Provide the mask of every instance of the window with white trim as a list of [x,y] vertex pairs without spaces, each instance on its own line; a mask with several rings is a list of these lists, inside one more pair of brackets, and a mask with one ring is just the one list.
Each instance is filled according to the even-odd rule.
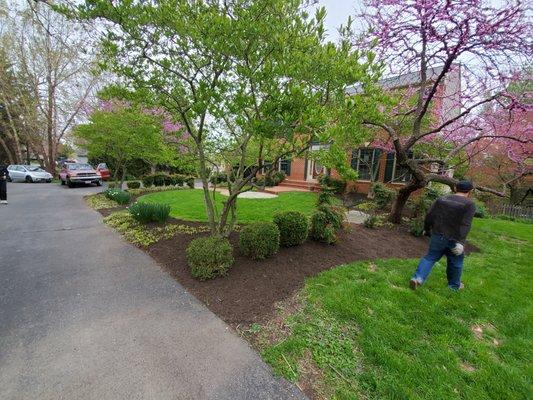
[[361,180],[376,181],[379,175],[379,161],[381,154],[381,150],[373,148],[360,148],[352,151],[351,167],[358,172],[358,179]]

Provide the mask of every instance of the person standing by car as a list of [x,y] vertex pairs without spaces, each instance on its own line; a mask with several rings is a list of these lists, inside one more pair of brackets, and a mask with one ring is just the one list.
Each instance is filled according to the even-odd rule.
[[464,244],[471,227],[472,221],[476,210],[474,202],[468,198],[474,186],[468,181],[459,181],[456,185],[456,193],[439,198],[431,206],[426,216],[424,224],[424,230],[427,235],[431,235],[428,253],[420,261],[418,267],[410,281],[411,289],[416,290],[428,277],[435,263],[445,255],[447,259],[447,271],[448,287],[455,290],[464,288],[461,280],[464,256]]
[[7,199],[7,179],[9,175],[9,173],[6,165],[0,164],[0,204],[8,204]]

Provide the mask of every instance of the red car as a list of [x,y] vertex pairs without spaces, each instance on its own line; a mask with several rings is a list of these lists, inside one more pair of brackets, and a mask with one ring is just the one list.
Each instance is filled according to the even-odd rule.
[[100,173],[102,180],[107,181],[110,177],[110,172],[106,164],[107,163],[101,163],[97,165],[96,171],[98,171]]
[[62,185],[67,184],[70,188],[79,183],[92,183],[98,186],[102,186],[102,178],[99,172],[92,168],[89,164],[83,163],[63,163],[59,175],[60,180]]

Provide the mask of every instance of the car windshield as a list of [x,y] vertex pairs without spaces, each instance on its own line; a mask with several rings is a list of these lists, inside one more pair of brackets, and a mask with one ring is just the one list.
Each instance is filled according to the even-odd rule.
[[98,167],[101,169],[107,169],[107,165],[104,163],[100,163]]
[[36,172],[45,172],[41,167],[37,166],[29,166],[27,167],[26,167],[29,171]]
[[70,170],[89,170],[93,168],[88,164],[68,164],[67,167]]

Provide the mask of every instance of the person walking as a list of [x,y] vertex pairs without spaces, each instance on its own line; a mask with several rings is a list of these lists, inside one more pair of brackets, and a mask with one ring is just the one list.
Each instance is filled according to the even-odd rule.
[[6,165],[0,164],[0,204],[4,204],[6,205],[8,204],[7,199],[7,179],[9,175],[9,173]]
[[472,221],[476,210],[474,202],[468,198],[473,188],[472,182],[464,180],[456,183],[456,193],[438,198],[431,206],[425,218],[424,225],[425,234],[431,236],[428,252],[420,261],[416,270],[410,281],[410,288],[415,290],[426,281],[435,263],[445,256],[447,260],[447,267],[446,271],[449,288],[456,290],[463,289],[463,285],[461,281],[464,257],[464,244],[471,227]]

